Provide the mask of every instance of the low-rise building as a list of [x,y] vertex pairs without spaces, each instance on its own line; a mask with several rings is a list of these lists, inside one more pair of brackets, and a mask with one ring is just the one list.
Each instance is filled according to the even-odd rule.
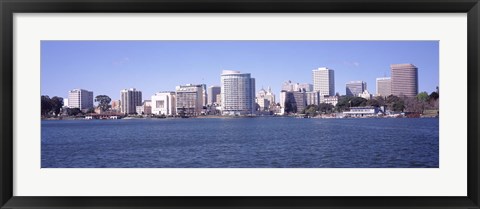
[[151,101],[152,100],[146,100],[141,104],[143,105],[137,106],[136,107],[136,113],[139,115],[148,115],[152,114]]
[[369,93],[368,90],[365,90],[361,93],[357,95],[360,97],[368,100],[372,99],[372,94]]
[[363,107],[351,107],[349,111],[347,111],[343,112],[344,116],[347,117],[372,117],[380,115],[378,114],[383,114],[383,113],[380,108],[371,106],[367,106]]
[[176,115],[176,96],[175,92],[165,91],[163,92],[159,92],[152,96],[151,95],[151,100],[152,114],[159,115],[172,116]]
[[338,102],[338,96],[329,96],[325,95],[321,97],[321,99],[320,103],[325,103],[330,104],[334,106],[336,106],[336,105]]

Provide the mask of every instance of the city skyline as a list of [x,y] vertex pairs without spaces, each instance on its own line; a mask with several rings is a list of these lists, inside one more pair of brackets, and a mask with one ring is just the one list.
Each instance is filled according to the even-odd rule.
[[[176,86],[190,83],[207,85],[207,87],[220,85],[220,75],[222,70],[237,70],[250,73],[256,80],[256,92],[263,88],[271,87],[274,93],[278,95],[284,82],[290,80],[296,83],[312,83],[311,71],[320,67],[327,67],[335,71],[335,91],[344,96],[346,83],[353,80],[362,80],[366,82],[370,92],[375,93],[376,78],[390,76],[390,64],[411,63],[418,67],[419,92],[425,91],[430,92],[435,91],[438,84],[438,41],[432,41],[42,41],[41,95],[67,97],[68,91],[77,88],[87,89],[96,95],[105,94],[116,100],[120,98],[120,89],[135,88],[143,92],[146,97],[162,91],[174,91]],[[343,62],[339,54],[343,54]],[[379,71],[378,66],[383,66]]]

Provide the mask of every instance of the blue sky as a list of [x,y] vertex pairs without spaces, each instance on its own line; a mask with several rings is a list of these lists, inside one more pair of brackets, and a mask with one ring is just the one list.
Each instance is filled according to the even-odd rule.
[[256,80],[256,90],[270,86],[277,96],[283,83],[289,80],[302,83],[312,83],[312,70],[319,67],[326,67],[335,70],[335,91],[345,95],[345,82],[356,80],[366,81],[369,92],[375,93],[375,81],[377,77],[390,76],[390,64],[410,63],[419,67],[419,91],[433,92],[439,84],[439,41],[41,41],[41,95],[66,97],[70,89],[83,88],[94,92],[94,96],[104,94],[119,100],[120,90],[133,87],[142,91],[144,100],[159,91],[174,91],[177,85],[190,83],[195,84],[220,85],[220,75],[222,70],[237,70],[251,74]]

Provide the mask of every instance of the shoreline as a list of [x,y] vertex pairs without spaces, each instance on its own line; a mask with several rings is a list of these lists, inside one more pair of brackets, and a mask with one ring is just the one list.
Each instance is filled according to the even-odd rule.
[[307,117],[295,115],[289,116],[283,116],[274,115],[270,116],[199,116],[183,118],[181,117],[167,117],[163,118],[149,117],[127,117],[116,119],[86,119],[82,117],[74,117],[76,118],[68,117],[46,118],[41,118],[41,121],[64,120],[147,120],[180,119],[230,119],[253,118],[288,118],[309,119],[372,119],[370,118],[379,119],[398,119],[409,118],[413,119],[430,118],[439,118],[439,115],[433,116],[408,117],[403,116],[399,117],[395,116],[371,117],[334,117],[328,116],[318,117]]

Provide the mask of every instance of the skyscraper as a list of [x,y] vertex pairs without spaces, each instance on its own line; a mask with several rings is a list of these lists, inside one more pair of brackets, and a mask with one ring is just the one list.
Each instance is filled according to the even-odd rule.
[[121,112],[125,114],[134,114],[136,111],[136,106],[138,106],[142,105],[142,92],[138,91],[134,88],[129,88],[131,89],[125,89],[121,90],[121,97],[120,95],[121,101]]
[[208,104],[213,105],[211,104],[217,103],[217,98],[216,100],[217,94],[218,96],[221,92],[221,87],[219,86],[210,86],[208,89],[208,94],[207,92],[208,100]]
[[82,89],[74,89],[68,92],[68,106],[71,108],[79,108],[79,109],[84,111],[93,108],[93,92]]
[[316,69],[312,70],[313,84],[313,90],[315,91],[319,91],[321,95],[327,95],[331,96],[335,95],[335,91],[334,70],[326,68],[326,67]]
[[251,77],[250,73],[241,73],[240,71],[224,70],[221,75],[221,86],[222,114],[227,115],[246,115],[255,113],[255,79]]
[[411,64],[391,64],[391,93],[396,96],[400,96],[415,97],[418,93],[418,68]]
[[189,116],[200,115],[203,107],[204,95],[204,90],[203,85],[186,84],[188,85],[181,85],[176,87],[176,111],[177,115],[183,114]]
[[389,77],[382,77],[376,79],[376,94],[380,96],[386,97],[392,94],[391,87],[391,78]]
[[367,89],[367,85],[366,82],[360,81],[351,81],[346,84],[346,95],[349,96],[357,96],[363,92]]

